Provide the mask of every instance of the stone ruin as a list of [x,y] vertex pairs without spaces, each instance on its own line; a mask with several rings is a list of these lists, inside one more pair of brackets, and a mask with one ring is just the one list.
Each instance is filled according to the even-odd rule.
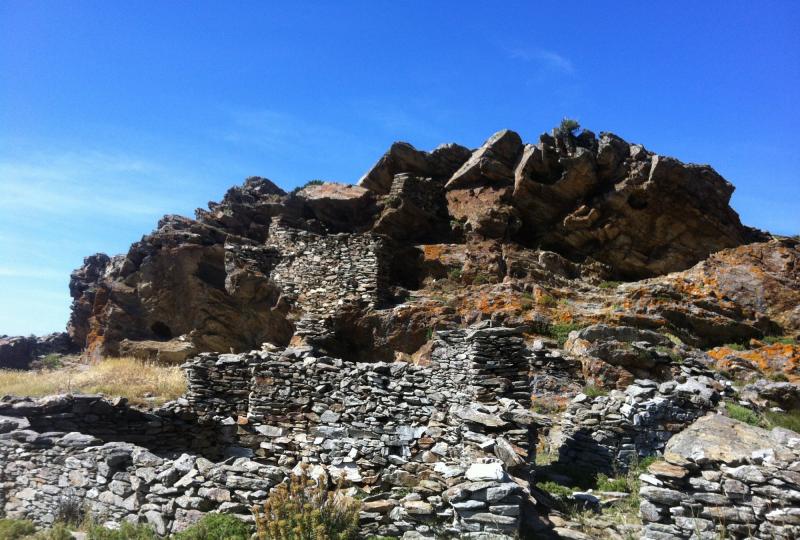
[[[522,339],[522,330],[481,324],[471,328],[436,332],[429,365],[400,362],[359,362],[331,357],[313,346],[273,347],[242,354],[202,353],[182,365],[189,383],[185,396],[150,413],[132,409],[121,399],[110,402],[99,396],[57,396],[36,401],[19,397],[0,402],[0,508],[7,517],[26,517],[45,527],[80,500],[96,518],[111,525],[124,520],[149,523],[160,536],[183,530],[209,512],[226,512],[250,521],[249,508],[264,501],[273,487],[303,469],[332,483],[341,481],[362,499],[361,534],[400,537],[510,538],[520,534],[546,538],[566,532],[547,523],[545,501],[534,485],[536,445],[551,421],[531,411],[531,393],[542,381],[531,374],[563,375],[553,365],[573,362],[539,341],[530,349]],[[747,530],[752,538],[793,538],[797,532],[798,442],[791,434],[761,434],[762,440],[779,437],[769,451],[716,460],[690,446],[704,421],[728,389],[699,363],[687,357],[671,382],[637,380],[623,391],[592,397],[579,393],[566,410],[558,443],[560,464],[588,474],[623,470],[635,460],[650,455],[666,455],[667,463],[657,462],[643,478],[642,511],[645,538],[656,540],[690,538],[698,526],[701,539],[719,532],[717,525],[723,521],[736,539]]]
[[303,463],[315,474],[343,481],[365,493],[361,520],[363,533],[398,536],[410,531],[463,536],[486,533],[513,534],[525,523],[537,523],[535,501],[530,494],[537,436],[537,417],[529,411],[529,358],[518,329],[481,327],[475,329],[437,332],[437,345],[429,367],[403,363],[357,363],[321,355],[311,347],[263,350],[240,355],[204,353],[183,365],[189,384],[186,396],[151,414],[130,410],[122,400],[112,404],[96,396],[59,397],[36,402],[22,399],[7,401],[0,406],[0,456],[4,462],[0,496],[6,516],[27,517],[44,526],[58,519],[58,508],[71,498],[84,498],[95,515],[109,521],[131,520],[149,522],[160,535],[182,530],[206,512],[215,510],[239,514],[247,520],[248,507],[265,499],[270,489]]

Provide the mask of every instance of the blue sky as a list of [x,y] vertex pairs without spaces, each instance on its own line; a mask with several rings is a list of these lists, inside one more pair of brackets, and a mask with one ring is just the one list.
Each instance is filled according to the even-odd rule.
[[783,234],[800,233],[800,152],[796,149],[800,114],[800,3],[794,2],[531,2],[324,2],[303,4],[255,2],[111,2],[6,0],[0,4],[0,334],[42,333],[64,329],[69,310],[68,275],[93,252],[120,253],[154,227],[163,213],[189,214],[249,175],[267,176],[286,189],[314,178],[353,183],[397,139],[427,150],[449,140],[476,147],[494,131],[509,127],[531,142],[567,115],[594,131],[612,131],[655,152],[712,165],[738,188],[732,202],[745,223]]

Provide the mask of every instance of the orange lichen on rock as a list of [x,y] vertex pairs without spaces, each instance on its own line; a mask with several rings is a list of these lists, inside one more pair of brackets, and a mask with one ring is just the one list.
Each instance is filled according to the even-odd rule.
[[731,372],[740,371],[756,370],[767,376],[775,376],[781,374],[791,382],[800,382],[800,347],[792,344],[775,343],[770,345],[766,345],[750,350],[740,351],[724,346],[715,348],[708,352],[709,356],[715,360],[718,369]]

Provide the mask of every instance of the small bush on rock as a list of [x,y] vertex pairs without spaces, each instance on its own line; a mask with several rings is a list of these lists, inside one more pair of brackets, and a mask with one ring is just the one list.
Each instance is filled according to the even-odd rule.
[[230,515],[212,513],[206,515],[197,523],[184,531],[173,536],[173,540],[249,540],[251,533],[251,527],[240,519]]
[[557,129],[558,133],[563,136],[570,135],[574,136],[576,131],[580,129],[580,125],[578,121],[570,118],[564,117],[560,123],[559,127]]
[[357,500],[344,496],[339,485],[335,491],[328,491],[323,480],[310,478],[304,469],[300,475],[291,477],[288,482],[276,487],[262,507],[254,506],[252,510],[256,521],[257,539],[262,540],[347,540],[356,539],[358,531],[360,504]]

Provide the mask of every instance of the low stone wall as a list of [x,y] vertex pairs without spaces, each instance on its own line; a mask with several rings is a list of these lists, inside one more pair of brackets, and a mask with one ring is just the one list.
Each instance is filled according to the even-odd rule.
[[681,368],[683,372],[679,380],[660,383],[649,380],[637,380],[623,391],[613,390],[607,395],[591,398],[581,393],[570,403],[562,419],[564,441],[559,450],[559,463],[586,470],[611,474],[616,471],[626,470],[632,461],[643,457],[661,454],[668,440],[700,416],[715,408],[720,399],[721,385],[706,375],[705,368],[688,361]]
[[653,464],[647,473],[641,476],[641,514],[644,524],[644,540],[673,540],[710,538],[790,540],[800,538],[800,437],[797,433],[777,428],[770,432],[720,415],[710,415],[698,420],[686,430],[672,438],[666,446],[665,461]]
[[185,454],[174,460],[162,458],[142,447],[122,442],[103,443],[95,437],[80,433],[40,433],[30,430],[16,430],[0,435],[0,498],[2,512],[6,517],[30,519],[44,527],[75,512],[89,511],[98,521],[117,523],[124,521],[149,523],[160,536],[180,531],[200,519],[205,512],[216,511],[237,514],[248,520],[250,506],[265,499],[270,489],[285,477],[285,472],[280,469],[245,459],[214,463],[206,459]]
[[147,412],[130,408],[124,399],[109,401],[98,395],[58,395],[39,400],[25,399],[12,399],[0,403],[0,432],[19,426],[41,433],[77,432],[95,437],[104,442],[128,442],[144,447],[163,456],[174,456],[187,451],[213,459],[222,457],[234,440],[235,428],[232,422],[226,424],[199,417],[176,402],[154,412]]
[[[466,331],[438,332],[430,366],[401,363],[357,363],[322,355],[309,346],[236,355],[205,353],[184,364],[189,384],[186,397],[151,415],[128,409],[123,402],[109,403],[92,396],[61,397],[49,400],[8,402],[4,410],[16,420],[0,423],[1,461],[10,474],[2,479],[2,498],[6,515],[35,517],[40,524],[55,519],[56,502],[65,498],[85,496],[95,514],[114,521],[125,519],[150,522],[160,534],[180,529],[206,511],[246,512],[246,505],[265,499],[270,487],[303,464],[314,475],[324,475],[332,481],[342,477],[348,487],[365,495],[360,527],[365,535],[401,536],[407,532],[464,537],[488,533],[514,536],[524,523],[539,524],[528,489],[539,420],[528,408],[528,357],[518,330],[481,326]],[[176,456],[181,439],[189,452],[241,457],[216,464],[200,457]],[[127,456],[113,457],[116,469],[105,472],[109,454],[125,450]],[[177,427],[183,418],[199,432],[183,431]],[[31,462],[31,474],[19,473]],[[204,425],[217,429],[198,434]]]

